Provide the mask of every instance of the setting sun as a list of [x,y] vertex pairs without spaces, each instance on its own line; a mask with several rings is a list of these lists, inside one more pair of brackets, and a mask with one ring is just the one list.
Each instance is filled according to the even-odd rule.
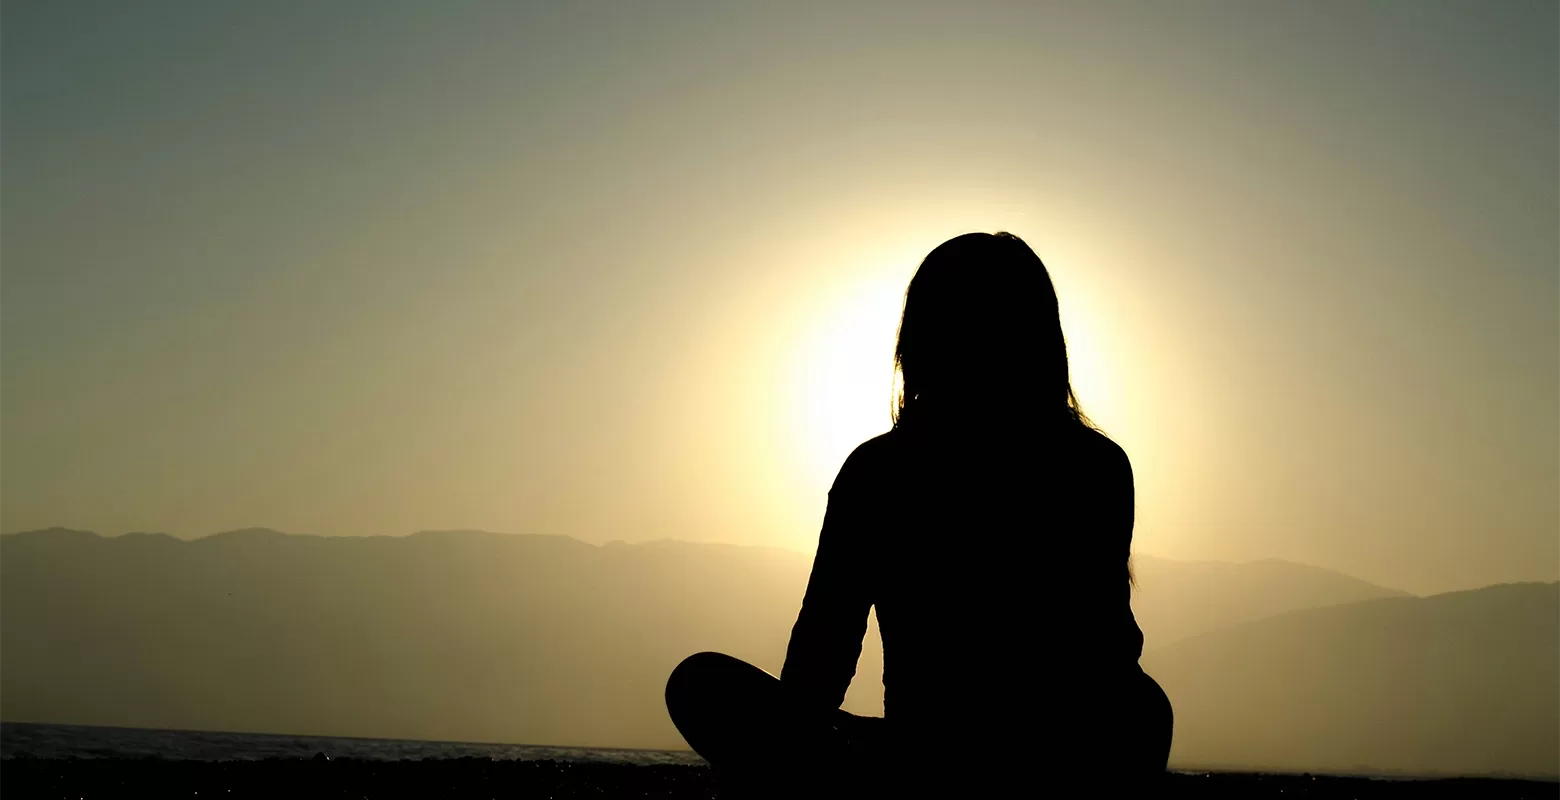
[[[918,260],[909,257],[903,264],[864,269],[808,308],[805,318],[796,325],[803,334],[791,350],[788,378],[783,384],[791,393],[785,406],[790,412],[790,451],[808,486],[827,488],[846,456],[856,445],[888,429],[896,378],[893,367],[893,350],[905,291]],[[1113,390],[1113,367],[1102,353],[1099,331],[1085,301],[1063,294],[1060,301],[1073,384],[1086,412],[1100,425],[1118,418],[1123,411]]]
[[790,402],[793,455],[811,485],[826,488],[853,447],[889,428],[894,377],[893,353],[896,330],[903,300],[904,280],[870,279],[847,285],[819,307],[813,324],[802,326],[808,335],[795,346],[788,385],[795,394]]

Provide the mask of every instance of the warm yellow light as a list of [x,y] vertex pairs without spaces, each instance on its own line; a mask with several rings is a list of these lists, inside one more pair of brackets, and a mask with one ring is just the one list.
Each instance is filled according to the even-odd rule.
[[[809,318],[797,327],[803,333],[793,350],[787,386],[791,441],[787,443],[806,490],[814,492],[827,489],[844,460],[856,445],[888,429],[894,386],[893,351],[906,281],[900,274],[864,278],[842,288],[809,310]],[[1087,412],[1101,425],[1117,417],[1110,369],[1102,353],[1093,318],[1083,302],[1062,300],[1062,309],[1073,385]]]
[[1118,393],[1114,391],[1112,366],[1104,355],[1102,341],[1093,315],[1088,312],[1086,304],[1080,300],[1063,297],[1060,301],[1063,329],[1067,343],[1070,380],[1085,413],[1098,425],[1105,426],[1119,417],[1116,401]]
[[817,305],[795,350],[789,381],[792,440],[789,444],[805,484],[810,490],[827,489],[845,458],[856,445],[889,429],[893,383],[893,350],[904,290],[903,277],[866,278],[840,288],[828,302]]

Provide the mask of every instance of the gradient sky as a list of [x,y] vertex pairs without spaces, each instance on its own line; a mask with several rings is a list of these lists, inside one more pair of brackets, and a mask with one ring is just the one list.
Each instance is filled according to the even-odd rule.
[[0,334],[0,529],[66,527],[195,535],[248,526],[347,536],[457,527],[565,534],[592,541],[674,538],[813,548],[828,484],[852,445],[887,428],[894,326],[904,285],[929,248],[960,231],[1008,229],[1028,239],[1054,272],[1084,407],[1133,457],[1139,491],[1137,549],[1179,559],[1297,559],[1418,593],[1560,576],[1560,20],[1554,2],[826,4],[340,2],[6,2],[3,28]]

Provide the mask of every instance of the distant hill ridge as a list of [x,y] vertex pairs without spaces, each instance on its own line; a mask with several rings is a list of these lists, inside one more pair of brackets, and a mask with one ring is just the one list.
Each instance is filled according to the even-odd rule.
[[[1137,586],[1133,606],[1145,635],[1145,646],[1150,649],[1198,634],[1297,609],[1356,602],[1385,597],[1409,597],[1408,593],[1367,582],[1329,569],[1275,559],[1241,562],[1201,561],[1177,561],[1137,553],[1133,559]],[[1170,602],[1157,602],[1160,596],[1175,598]]]
[[[638,747],[681,747],[660,703],[664,676],[681,657],[705,648],[729,652],[777,672],[811,564],[804,554],[780,549],[666,541],[593,545],[562,536],[429,530],[405,536],[327,537],[248,528],[185,541],[157,533],[110,537],[58,529],[0,536],[0,705],[5,720],[380,737]],[[1166,674],[1189,750],[1178,745],[1178,759],[1236,765],[1266,753],[1231,744],[1201,677],[1221,672],[1233,687],[1248,679],[1235,666],[1261,662],[1261,654],[1220,649],[1218,663],[1195,665],[1206,642],[1283,621],[1302,609],[1341,614],[1382,602],[1422,600],[1327,570],[1276,561],[1231,564],[1174,561],[1139,556],[1134,607],[1150,643],[1143,663]],[[881,711],[881,648],[872,627],[846,707],[863,714]],[[1365,743],[1350,754],[1355,763],[1390,769],[1417,762],[1402,752]],[[1511,720],[1431,719],[1453,741]],[[1488,753],[1468,760],[1469,768],[1509,769]],[[1325,694],[1340,721],[1357,704]],[[1329,651],[1348,652],[1354,642],[1325,644]],[[1324,725],[1305,729],[1307,736],[1331,736]],[[1489,652],[1494,662],[1528,652]],[[1268,718],[1250,703],[1253,726]]]
[[[1150,649],[1194,635],[1289,610],[1350,602],[1379,597],[1410,596],[1405,592],[1373,584],[1329,569],[1276,559],[1245,562],[1179,561],[1139,553],[1133,557],[1136,582],[1134,609],[1145,635],[1145,647]],[[425,540],[430,538],[479,539],[496,537],[495,542],[508,538],[559,542],[561,546],[588,548],[732,548],[774,553],[779,558],[790,560],[806,556],[784,548],[672,540],[660,540],[629,543],[618,541],[596,545],[561,535],[501,533],[474,529],[424,530],[409,534],[342,537],[287,533],[264,527],[236,529],[184,540],[161,533],[130,533],[119,536],[103,536],[90,532],[58,528],[3,534],[0,538],[44,536],[96,537],[110,542],[133,537],[159,537],[175,543],[206,543],[279,538],[361,540]]]
[[135,531],[114,535],[105,535],[90,531],[55,526],[50,528],[21,531],[0,534],[0,540],[16,537],[25,539],[56,536],[86,538],[110,541],[143,538],[154,538],[183,543],[251,538],[279,538],[351,540],[406,540],[431,537],[520,538],[543,540],[566,540],[588,547],[659,546],[683,546],[750,549],[764,551],[796,552],[785,548],[717,542],[701,542],[670,539],[647,540],[635,542],[616,540],[597,545],[565,535],[501,532],[478,529],[427,529],[404,534],[340,535],[286,532],[266,527],[254,527],[226,530],[189,538],[178,537],[162,532],[147,532]]
[[1423,597],[1392,597],[1289,612],[1194,636],[1144,654],[1142,663],[1174,699],[1177,711],[1174,757],[1179,763],[1210,767],[1239,765],[1266,769],[1347,771],[1386,766],[1414,774],[1482,774],[1560,778],[1560,583],[1518,583]]

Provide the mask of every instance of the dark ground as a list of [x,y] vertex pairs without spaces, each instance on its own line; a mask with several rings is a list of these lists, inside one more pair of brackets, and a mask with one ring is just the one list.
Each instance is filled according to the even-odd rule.
[[[713,798],[722,796],[716,778],[707,767],[671,765],[637,766],[616,764],[470,759],[406,761],[333,760],[201,761],[89,759],[49,760],[22,757],[0,760],[0,790],[7,800],[27,798],[191,797],[235,798],[312,797],[367,798],[404,797],[457,798],[574,798],[578,797]],[[1560,796],[1560,783],[1489,779],[1377,780],[1363,778],[1235,773],[1171,773],[1156,796],[1199,798],[1466,798],[1553,800]],[[1021,793],[1077,797],[1078,791],[1047,791],[1060,788],[1044,774],[1037,774],[1032,787],[1018,787]]]

